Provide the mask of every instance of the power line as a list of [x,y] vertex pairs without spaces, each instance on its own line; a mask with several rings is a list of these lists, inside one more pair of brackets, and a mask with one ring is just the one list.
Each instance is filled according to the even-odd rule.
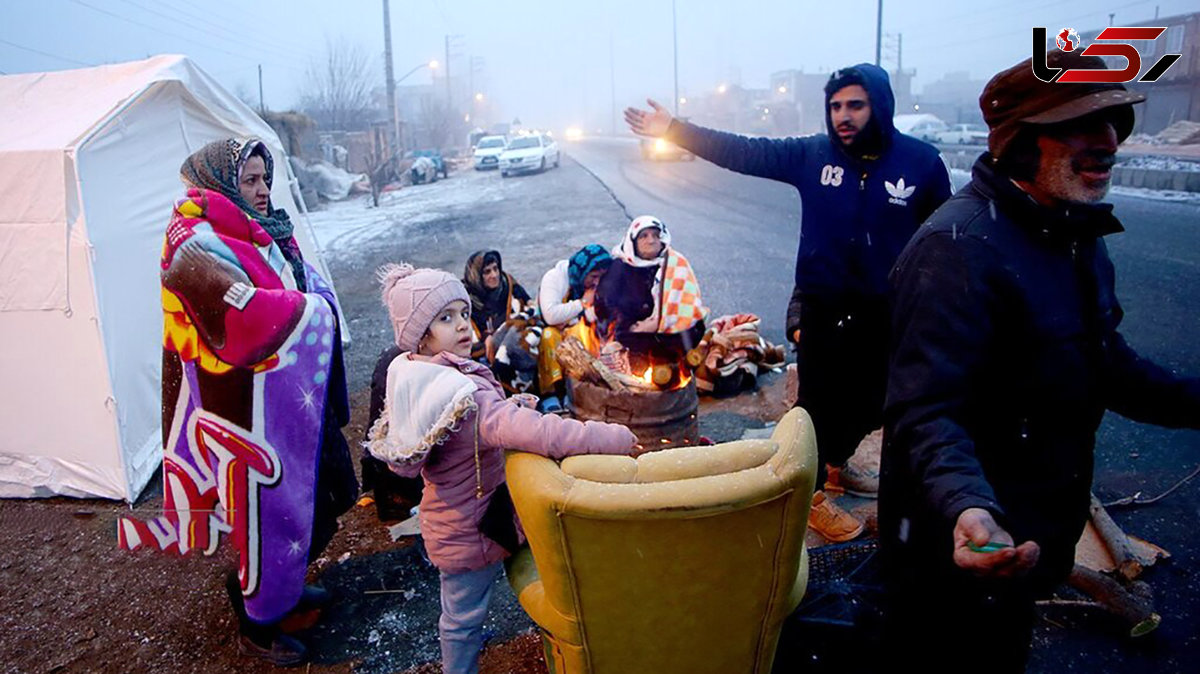
[[[193,21],[207,24],[219,30],[222,34],[209,30],[201,31],[211,36],[244,47],[257,47],[266,49],[286,58],[293,58],[296,50],[264,39],[257,35],[248,41],[240,38],[227,28],[201,17],[182,10],[173,10]],[[146,12],[160,16],[173,22],[177,22],[177,17],[129,0],[121,0],[127,4]],[[226,37],[230,34],[234,37]]]
[[[238,5],[239,16],[232,18],[218,10],[209,3],[205,8],[207,14],[227,25],[269,25],[276,19],[258,14],[255,7],[256,3],[245,2]],[[199,16],[182,8],[184,4],[176,1],[171,9],[192,18],[211,25],[217,25],[205,17]],[[247,14],[254,14],[251,19],[247,20]],[[157,4],[163,4],[165,0],[158,0]],[[264,41],[261,37],[255,36],[257,40]],[[278,43],[269,42],[277,46],[282,46]]]
[[83,62],[21,45],[0,38],[0,43],[2,43],[18,49],[77,65],[86,66],[92,66],[96,64]]
[[[197,44],[193,36],[188,36],[159,28],[109,11],[89,4],[80,0],[71,0],[71,2],[92,10],[135,25],[160,33],[186,40],[190,44]],[[245,60],[247,55],[232,52],[206,43],[203,47]],[[301,72],[293,66],[274,61],[266,61],[273,65]]]

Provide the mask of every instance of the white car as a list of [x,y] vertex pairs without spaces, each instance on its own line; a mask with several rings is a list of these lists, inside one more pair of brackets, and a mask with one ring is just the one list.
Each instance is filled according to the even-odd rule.
[[894,116],[893,125],[896,130],[926,142],[936,142],[938,133],[945,131],[949,128],[943,121],[931,114],[907,114]]
[[988,133],[987,128],[979,124],[954,124],[947,130],[937,133],[937,142],[943,144],[980,145],[987,145]]
[[499,157],[501,175],[506,178],[514,172],[539,171],[558,166],[560,162],[560,154],[557,144],[551,137],[540,133],[513,138]]
[[493,136],[485,136],[479,140],[474,151],[474,168],[477,170],[494,169],[499,167],[499,157],[505,148],[507,142],[504,136],[497,135]]

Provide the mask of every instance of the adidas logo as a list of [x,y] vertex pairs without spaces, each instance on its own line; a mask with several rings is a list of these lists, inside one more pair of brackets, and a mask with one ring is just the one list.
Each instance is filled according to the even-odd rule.
[[889,203],[902,206],[907,206],[906,199],[913,195],[916,186],[906,186],[902,176],[895,184],[885,180],[885,190],[890,194]]

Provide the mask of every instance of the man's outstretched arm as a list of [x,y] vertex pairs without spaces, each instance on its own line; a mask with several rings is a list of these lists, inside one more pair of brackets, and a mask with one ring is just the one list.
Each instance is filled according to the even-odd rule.
[[750,175],[793,183],[801,165],[804,149],[802,139],[790,138],[781,139],[760,137],[753,138],[706,128],[673,118],[665,108],[649,98],[650,111],[627,107],[624,114],[627,124],[635,134],[648,137],[662,137],[723,168]]

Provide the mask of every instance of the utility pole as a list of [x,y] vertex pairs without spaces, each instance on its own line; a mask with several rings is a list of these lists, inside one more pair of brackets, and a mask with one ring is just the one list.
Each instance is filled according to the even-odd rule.
[[447,113],[451,114],[452,111],[450,75],[451,77],[450,51],[450,35],[445,35],[445,71],[446,95]]
[[610,28],[610,38],[609,42],[610,52],[610,84],[611,106],[610,135],[616,136],[617,112],[617,107],[615,93],[615,67],[613,41],[613,33]]
[[383,0],[383,16],[384,32],[386,84],[389,112],[392,130],[392,151],[398,151],[400,144],[399,124],[396,106],[396,99],[391,38],[389,4],[389,0]]
[[260,115],[265,115],[265,107],[263,93],[263,88],[262,67],[260,63],[258,66],[258,82],[259,86],[260,108]]
[[877,5],[877,20],[876,43],[875,65],[880,67],[881,63],[882,22],[882,12],[883,0],[878,0]]
[[679,94],[678,87],[678,60],[677,37],[676,10],[676,1],[672,0],[673,55],[674,67],[674,91],[673,104],[674,116],[678,117]]
[[897,73],[903,73],[902,62],[902,33],[899,33],[897,37],[898,41],[897,46]]

